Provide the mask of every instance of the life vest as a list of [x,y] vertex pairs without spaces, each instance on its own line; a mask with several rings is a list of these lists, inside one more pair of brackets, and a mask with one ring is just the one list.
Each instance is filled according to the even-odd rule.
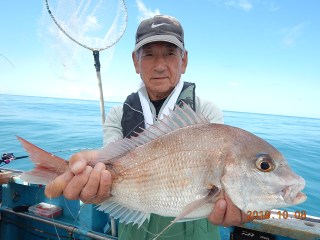
[[[140,133],[143,130],[140,128],[145,128],[144,117],[142,113],[143,112],[138,92],[136,92],[129,95],[124,103],[123,108],[123,114],[121,122],[122,129],[123,135],[129,138],[133,136],[138,136],[134,132]],[[195,89],[196,87],[194,83],[184,82],[184,84],[180,94],[177,100],[176,104],[181,107],[183,104],[183,102],[190,106],[196,112],[195,105]]]

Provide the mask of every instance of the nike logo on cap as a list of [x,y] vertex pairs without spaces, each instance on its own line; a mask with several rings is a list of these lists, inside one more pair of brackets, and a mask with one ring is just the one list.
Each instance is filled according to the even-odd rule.
[[163,25],[171,25],[168,23],[164,23],[156,24],[152,23],[151,28],[155,28],[160,26]]

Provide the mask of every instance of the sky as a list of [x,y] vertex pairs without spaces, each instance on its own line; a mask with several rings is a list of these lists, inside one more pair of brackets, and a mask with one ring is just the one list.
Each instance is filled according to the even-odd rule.
[[[126,2],[128,17],[127,27],[123,36],[115,45],[111,62],[106,70],[102,72],[102,79],[105,101],[123,102],[129,93],[136,91],[141,78],[135,72],[131,56],[135,41],[135,33],[140,21],[158,14],[171,15],[178,19],[184,28],[185,36],[185,43],[189,58],[187,70],[183,77],[184,81],[195,82],[197,95],[218,105],[222,110],[316,118],[320,118],[320,13],[320,0],[290,0],[276,1],[242,0],[131,0]],[[45,51],[42,18],[43,2],[39,0],[27,1],[22,0],[12,1],[0,0],[0,94],[7,94],[93,100],[99,100],[98,88],[93,61],[92,52],[88,51],[88,58],[85,58],[84,65],[93,68],[85,73],[93,77],[89,81],[67,80],[57,77],[57,71],[52,68],[52,57]],[[103,25],[102,19],[96,18],[91,27]],[[109,64],[101,62],[103,67]]]

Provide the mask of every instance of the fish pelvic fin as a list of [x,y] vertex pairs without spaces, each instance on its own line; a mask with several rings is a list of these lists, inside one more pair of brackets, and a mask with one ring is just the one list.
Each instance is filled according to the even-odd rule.
[[[213,187],[215,188],[210,189],[208,194],[203,198],[193,202],[185,206],[176,218],[162,231],[156,236],[153,240],[157,239],[163,232],[175,223],[178,222],[178,221],[181,222],[189,221],[189,219],[187,218],[183,218],[186,216],[197,209],[198,209],[202,206],[208,203],[215,197],[220,193],[220,189],[217,187]],[[195,219],[190,219],[193,220]],[[183,221],[179,221],[180,220],[181,220]]]
[[158,123],[153,125],[149,125],[148,129],[140,128],[144,131],[140,133],[135,133],[139,136],[129,138],[119,139],[114,142],[110,143],[104,147],[100,149],[98,154],[95,157],[89,164],[94,165],[99,162],[111,163],[117,158],[125,154],[131,150],[150,142],[165,135],[178,129],[198,124],[209,123],[209,120],[201,112],[198,114],[191,108],[183,102],[183,107],[181,108],[176,104],[174,111],[170,109],[170,115],[168,116],[164,115],[163,119],[157,119]]
[[132,209],[129,207],[121,204],[117,202],[115,202],[115,200],[112,196],[111,198],[101,203],[97,210],[103,211],[107,213],[116,219],[120,219],[119,220],[120,223],[125,222],[125,224],[133,223],[134,224],[138,224],[138,228],[141,228],[140,227],[146,219],[150,220],[150,213],[145,212]]
[[31,143],[20,137],[16,136],[20,142],[23,147],[29,155],[31,162],[35,163],[34,169],[32,171],[24,172],[20,178],[24,181],[35,184],[47,184],[55,178],[60,175],[69,170],[69,163],[68,161],[54,155],[39,148]]

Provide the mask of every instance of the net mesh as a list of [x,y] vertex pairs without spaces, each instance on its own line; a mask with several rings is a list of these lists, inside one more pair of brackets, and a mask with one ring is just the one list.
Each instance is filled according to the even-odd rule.
[[[112,59],[114,48],[114,44],[120,39],[126,28],[127,14],[125,5],[122,0],[89,0],[84,1],[74,0],[53,0],[49,1],[44,1],[41,32],[43,39],[45,51],[48,63],[53,72],[57,77],[77,81],[87,81],[95,79],[95,69],[93,66],[93,62],[92,50],[100,50],[101,74],[107,69]],[[52,15],[54,21],[48,12],[47,5]],[[60,25],[60,29],[57,25]]]

